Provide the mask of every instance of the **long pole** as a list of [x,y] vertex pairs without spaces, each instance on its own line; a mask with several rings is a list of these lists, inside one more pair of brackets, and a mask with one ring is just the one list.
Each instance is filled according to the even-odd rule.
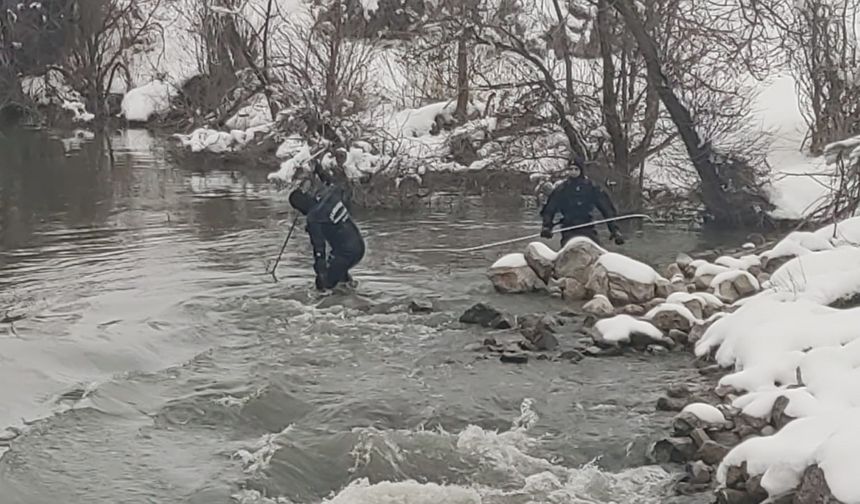
[[[436,252],[446,252],[461,253],[478,251],[504,245],[516,243],[541,237],[540,233],[530,235],[512,239],[466,248],[457,249],[453,248],[419,249],[413,249],[408,251],[413,253]],[[642,214],[633,214],[600,220],[563,228],[553,231],[557,233],[593,226],[599,224],[607,223],[637,218],[651,219],[648,215]]]
[[277,277],[275,273],[278,266],[281,258],[290,239],[296,225],[299,219],[299,215],[296,215],[290,227],[287,235],[285,239],[275,262],[270,273],[275,281],[277,282]]

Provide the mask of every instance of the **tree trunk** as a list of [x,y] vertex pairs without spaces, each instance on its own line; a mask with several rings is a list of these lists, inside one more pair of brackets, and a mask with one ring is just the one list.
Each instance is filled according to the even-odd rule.
[[745,209],[732,207],[723,188],[715,166],[711,159],[713,153],[710,145],[702,142],[695,128],[690,112],[678,99],[662,70],[661,60],[655,42],[648,34],[630,0],[614,0],[614,6],[624,19],[628,29],[635,38],[646,64],[648,77],[673,121],[684,143],[689,156],[701,180],[703,203],[718,225],[732,225],[751,220]]
[[598,0],[597,21],[597,26],[603,74],[602,87],[603,111],[604,121],[612,143],[614,171],[621,176],[620,185],[623,204],[627,206],[630,202],[632,191],[628,162],[628,139],[624,131],[618,110],[618,91],[615,85],[616,73],[611,44],[613,33],[608,16],[609,6],[607,0]]
[[334,9],[331,13],[333,18],[334,32],[331,37],[330,44],[329,60],[326,71],[325,108],[331,113],[337,115],[338,71],[339,65],[340,49],[342,41],[343,31],[343,20],[342,5],[340,0],[336,0],[333,4]]
[[457,56],[457,105],[455,115],[461,122],[465,122],[467,118],[467,111],[469,99],[469,57],[469,39],[467,30],[463,30],[458,39]]

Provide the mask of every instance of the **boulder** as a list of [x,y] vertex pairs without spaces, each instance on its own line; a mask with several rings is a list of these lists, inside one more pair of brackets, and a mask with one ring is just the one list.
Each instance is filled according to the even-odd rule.
[[710,465],[714,465],[719,464],[728,453],[730,448],[723,446],[712,440],[708,440],[699,448],[695,455],[695,458],[704,462]]
[[526,248],[524,256],[527,263],[541,280],[546,284],[552,278],[554,271],[554,267],[558,254],[545,244],[541,242],[532,242]]
[[739,490],[728,488],[717,490],[717,504],[760,504],[761,501],[750,495],[744,490]]
[[644,316],[659,329],[667,333],[672,330],[678,330],[686,333],[689,332],[696,320],[692,313],[683,305],[667,303],[654,308]]
[[670,263],[666,269],[666,278],[672,278],[679,274],[683,278],[683,271],[680,266],[676,263]]
[[735,270],[722,273],[713,278],[710,286],[718,298],[724,302],[731,303],[755,293],[760,289],[760,285],[754,276],[748,272],[739,270]]
[[832,493],[827,483],[823,470],[816,465],[808,468],[804,473],[800,486],[795,495],[795,504],[842,504]]
[[432,302],[428,300],[418,299],[410,301],[409,308],[410,312],[415,313],[430,313],[434,311],[434,307]]
[[602,318],[612,317],[615,313],[615,310],[612,304],[606,296],[598,294],[594,296],[594,298],[583,306],[583,310],[587,313]]
[[505,353],[500,356],[500,360],[502,363],[521,364],[526,364],[528,361],[528,357],[526,354],[518,353]]
[[712,468],[700,461],[697,461],[686,464],[685,469],[686,475],[685,480],[694,484],[705,484],[710,482],[712,477]]
[[503,293],[523,293],[532,292],[544,287],[543,283],[534,271],[528,264],[523,254],[508,254],[497,261],[488,269],[488,275],[494,286],[497,291]]
[[669,347],[673,345],[672,341],[662,335],[664,334],[649,322],[636,319],[627,315],[618,315],[611,318],[600,320],[594,326],[593,336],[596,344],[604,348],[614,346],[632,346],[639,349],[644,349],[653,344]]
[[703,319],[705,311],[705,302],[699,296],[682,291],[684,292],[674,292],[666,298],[666,303],[681,305],[685,307],[692,314],[694,318],[699,320]]
[[563,300],[574,302],[588,299],[588,296],[585,284],[575,278],[569,277],[567,278],[560,279],[560,283],[562,292]]
[[591,274],[586,285],[586,289],[593,294],[601,294],[607,296],[614,304],[623,305],[634,303],[642,304],[652,300],[656,295],[656,284],[658,279],[662,278],[649,266],[620,254],[612,253],[606,253],[599,258],[592,268]]
[[511,315],[503,313],[483,303],[478,303],[467,310],[459,319],[460,323],[480,325],[487,328],[498,329],[509,329],[516,326],[516,318]]
[[782,428],[793,420],[795,419],[784,412],[790,402],[788,398],[784,396],[779,396],[774,402],[771,415],[771,422],[774,428],[778,430]]
[[718,275],[730,271],[729,268],[705,262],[697,263],[696,269],[693,275],[695,287],[699,290],[705,290],[709,289],[713,280]]
[[657,278],[655,282],[655,295],[658,297],[668,298],[671,294],[677,291],[677,289],[681,289],[686,293],[686,285],[674,284],[670,281],[664,278]]
[[675,262],[679,267],[683,271],[687,271],[690,267],[693,260],[688,254],[683,253],[679,253],[676,258]]
[[696,449],[692,440],[686,437],[671,437],[655,442],[650,448],[648,454],[651,461],[658,464],[673,463],[683,464],[692,459],[696,452]]
[[581,284],[586,284],[591,274],[592,267],[602,255],[606,253],[606,250],[600,247],[588,238],[580,237],[574,237],[560,250],[554,263],[554,268],[555,276],[562,278],[576,278]]

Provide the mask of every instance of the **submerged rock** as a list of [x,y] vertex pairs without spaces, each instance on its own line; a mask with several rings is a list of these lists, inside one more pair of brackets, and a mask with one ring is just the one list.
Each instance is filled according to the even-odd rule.
[[502,363],[521,364],[526,364],[528,361],[528,356],[525,354],[515,354],[505,353],[500,356],[500,360]]
[[434,311],[434,307],[432,302],[428,300],[418,299],[410,301],[409,308],[410,312],[415,313],[430,313]]
[[558,346],[558,341],[555,335],[556,329],[559,325],[559,321],[553,317],[548,315],[542,316],[532,316],[522,317],[519,325],[521,334],[533,345],[534,349],[539,351],[550,350],[555,350]]
[[499,292],[512,294],[533,292],[546,286],[532,268],[527,264],[524,254],[509,254],[500,259],[490,267],[487,273],[495,288]]
[[503,313],[483,303],[478,303],[466,311],[459,319],[460,323],[480,325],[487,328],[498,329],[509,329],[516,326],[516,318],[511,315]]
[[675,463],[682,464],[693,459],[696,449],[692,440],[686,437],[671,437],[655,442],[651,447],[648,454],[649,459],[655,463],[661,464],[670,463]]

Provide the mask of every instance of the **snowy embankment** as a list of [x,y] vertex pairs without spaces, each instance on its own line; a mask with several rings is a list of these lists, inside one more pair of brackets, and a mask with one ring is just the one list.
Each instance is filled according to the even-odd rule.
[[[569,300],[575,310],[581,309],[599,318],[592,335],[597,350],[583,350],[585,356],[617,355],[610,348],[645,350],[684,348],[692,350],[704,365],[702,375],[723,375],[712,390],[702,389],[699,394],[671,389],[657,408],[680,412],[673,422],[673,436],[655,443],[649,453],[654,461],[689,463],[685,491],[717,490],[722,503],[758,502],[791,494],[797,504],[820,502],[816,496],[833,495],[836,502],[860,504],[860,481],[853,477],[860,462],[860,307],[841,309],[834,306],[857,306],[860,292],[860,216],[810,232],[793,232],[768,249],[739,248],[734,255],[695,259],[682,255],[667,268],[665,277],[643,263],[599,247],[586,238],[574,238],[557,253],[542,243],[529,244],[524,253],[507,254],[489,268],[488,275],[497,291],[509,293],[543,292]],[[701,402],[718,402],[716,409]]]

